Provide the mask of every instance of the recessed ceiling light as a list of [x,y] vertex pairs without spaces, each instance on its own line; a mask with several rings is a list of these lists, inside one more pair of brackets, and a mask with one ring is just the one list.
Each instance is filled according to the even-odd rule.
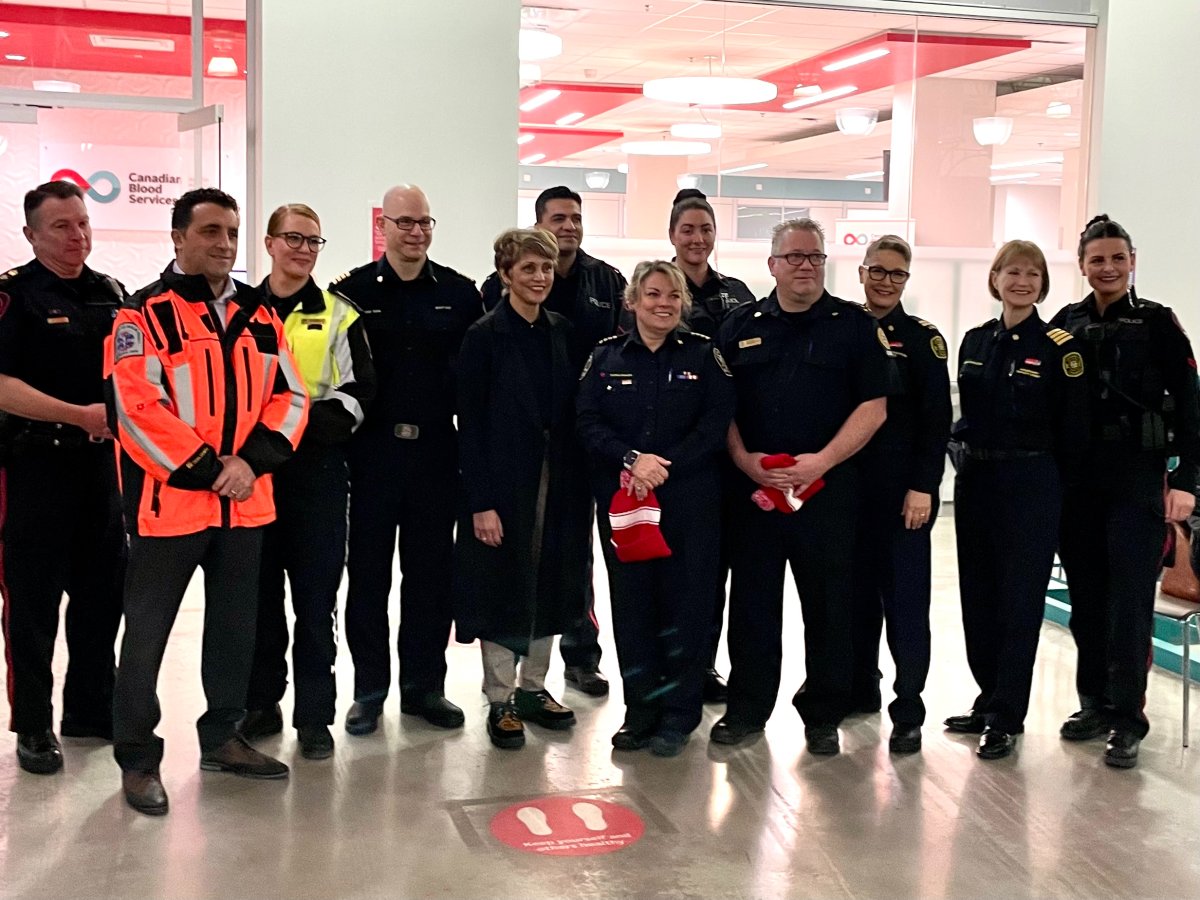
[[576,111],[563,116],[556,120],[555,124],[559,126],[567,126],[575,123],[584,118],[585,114],[580,111]]
[[767,167],[768,163],[753,163],[721,170],[717,174],[724,175],[728,175]]
[[6,31],[0,31],[0,39],[8,38],[10,35],[10,33]]
[[858,90],[857,86],[851,85],[846,85],[828,90],[814,96],[796,99],[783,104],[784,109],[792,110],[819,103],[853,93]]
[[520,159],[520,164],[525,165],[532,165],[546,159],[546,153],[536,153]]
[[15,54],[6,54],[5,57],[6,60],[16,62],[22,62],[27,60],[27,57],[25,55]]
[[224,56],[215,56],[210,61],[207,67],[207,75],[217,77],[229,77],[236,76],[239,72],[239,68],[236,62],[232,57]]
[[1063,160],[1063,156],[1059,153],[1058,155],[1024,160],[1023,161],[995,164],[991,166],[991,170],[999,170],[1023,168],[1030,166],[1056,164],[1062,164]]
[[557,99],[562,94],[561,90],[554,89],[546,90],[534,95],[519,106],[520,111],[528,112],[539,108]]
[[823,71],[828,72],[833,72],[843,70],[887,55],[891,52],[886,48],[877,48],[872,50],[857,54],[826,65],[822,67]]
[[526,144],[534,140],[536,136],[530,133],[519,134],[517,140],[517,144],[522,145]]
[[51,92],[79,93],[81,89],[80,85],[74,82],[57,80],[34,80],[32,83],[35,90]]
[[147,38],[132,36],[121,36],[101,34],[89,34],[89,40],[92,46],[101,49],[118,49],[138,51],[163,52],[172,53],[175,49],[175,43],[172,39],[158,38]]
[[845,180],[873,180],[882,177],[884,174],[883,170],[875,170],[877,171],[872,171],[856,173],[844,176]]

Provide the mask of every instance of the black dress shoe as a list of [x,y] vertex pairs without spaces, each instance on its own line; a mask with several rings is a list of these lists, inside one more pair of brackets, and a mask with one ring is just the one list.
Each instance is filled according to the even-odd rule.
[[626,751],[635,751],[648,747],[655,732],[653,728],[638,730],[633,728],[627,724],[623,724],[619,730],[611,737],[612,744],[615,749]]
[[1064,739],[1074,741],[1085,741],[1107,735],[1110,729],[1108,717],[1102,709],[1092,708],[1085,708],[1077,711],[1065,720],[1060,729],[1060,736]]
[[518,717],[523,721],[554,730],[561,730],[569,728],[577,724],[574,712],[560,703],[545,689],[535,692],[517,688],[513,695],[513,706]]
[[678,756],[683,750],[689,739],[689,735],[673,729],[664,729],[655,733],[650,742],[650,750],[653,755],[666,758]]
[[568,666],[565,670],[565,679],[568,684],[589,696],[600,697],[606,696],[609,692],[609,681],[595,668]]
[[288,778],[289,770],[287,765],[254,749],[240,735],[236,735],[214,750],[201,753],[200,768],[205,771],[224,771],[246,778],[270,780]]
[[462,727],[465,721],[463,710],[451,702],[441,692],[429,692],[419,697],[402,698],[401,713],[419,716],[434,726],[447,729]]
[[167,794],[157,772],[147,773],[128,771],[122,773],[122,787],[126,803],[137,811],[147,815],[158,816],[167,814],[169,806]]
[[726,715],[716,722],[710,732],[710,740],[716,743],[727,745],[737,745],[752,735],[763,732],[764,726],[741,722]]
[[362,736],[370,734],[376,731],[378,727],[378,721],[382,713],[382,704],[377,702],[356,702],[352,704],[346,716],[344,727],[347,733],[354,736]]
[[334,751],[334,740],[327,726],[323,725],[316,725],[312,726],[302,726],[297,729],[297,733],[301,754],[305,759],[319,760],[331,757]]
[[112,725],[111,718],[107,720],[85,720],[64,713],[61,723],[60,732],[62,737],[81,738],[95,738],[112,742]]
[[1125,769],[1132,768],[1137,765],[1139,749],[1141,739],[1131,732],[1114,728],[1109,735],[1105,750],[1104,761],[1106,765]]
[[840,742],[837,727],[832,725],[805,726],[805,736],[808,752],[817,755],[834,755],[840,753]]
[[922,746],[922,734],[920,725],[910,725],[896,723],[893,728],[889,741],[889,752],[897,754],[905,754],[919,752]]
[[46,775],[56,773],[63,768],[63,757],[60,742],[51,729],[40,732],[17,734],[17,755],[20,767],[29,773]]
[[710,668],[705,672],[703,687],[703,703],[726,703],[728,696],[728,687],[726,681],[715,668]]
[[283,729],[283,719],[280,706],[277,702],[272,708],[248,710],[239,726],[238,730],[248,742],[281,733]]
[[522,721],[516,713],[511,704],[496,702],[490,704],[486,729],[492,744],[501,749],[519,749],[525,745],[525,735]]
[[965,714],[950,716],[943,721],[947,730],[957,733],[982,734],[987,726],[983,715],[973,710]]
[[1012,734],[987,726],[982,733],[976,753],[981,759],[992,760],[1004,758],[1011,754],[1015,745],[1015,740]]

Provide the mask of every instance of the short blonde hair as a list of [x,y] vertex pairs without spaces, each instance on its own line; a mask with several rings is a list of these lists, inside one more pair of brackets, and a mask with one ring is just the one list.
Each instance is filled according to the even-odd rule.
[[886,234],[877,238],[868,246],[864,255],[864,262],[873,254],[883,251],[891,251],[896,253],[904,259],[906,265],[912,265],[912,250],[907,241],[897,235]]
[[1012,240],[1002,246],[994,259],[989,273],[988,284],[989,293],[997,300],[1001,298],[992,278],[1004,267],[1019,259],[1027,260],[1039,268],[1042,278],[1042,286],[1037,302],[1041,303],[1049,293],[1050,285],[1048,266],[1043,251],[1034,242],[1023,240]]
[[663,274],[671,283],[673,288],[680,292],[682,299],[682,310],[684,319],[690,313],[692,301],[686,278],[681,269],[673,262],[661,260],[646,260],[638,263],[624,293],[625,306],[631,308],[636,304],[646,280],[653,274]]
[[293,214],[309,219],[315,223],[319,230],[321,226],[319,218],[316,212],[306,204],[298,203],[280,205],[270,216],[267,225],[267,234],[274,237],[288,215]]
[[542,228],[513,228],[503,232],[494,240],[494,265],[498,272],[508,273],[522,256],[529,253],[548,260],[556,264],[559,256],[559,250],[555,236]]

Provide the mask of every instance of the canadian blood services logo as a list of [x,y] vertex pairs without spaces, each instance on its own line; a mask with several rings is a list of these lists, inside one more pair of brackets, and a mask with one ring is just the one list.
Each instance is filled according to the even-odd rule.
[[[63,168],[55,172],[51,177],[51,181],[65,180],[74,183],[92,199],[99,203],[110,203],[117,199],[121,192],[121,185],[115,173],[105,170],[96,171],[86,178],[73,169]],[[107,192],[102,192],[95,186],[99,183],[107,183],[108,188]]]

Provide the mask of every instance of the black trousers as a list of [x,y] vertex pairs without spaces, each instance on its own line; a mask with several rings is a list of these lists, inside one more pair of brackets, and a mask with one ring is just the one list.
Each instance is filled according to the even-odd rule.
[[214,750],[233,737],[245,710],[245,701],[254,649],[262,528],[212,528],[180,537],[131,537],[125,592],[125,627],[115,691],[113,713],[115,758],[124,771],[155,772],[163,756],[163,741],[153,731],[162,717],[155,688],[168,639],[189,581],[198,566],[204,569],[205,601],[200,673],[208,707],[197,723],[201,752]]
[[927,714],[921,697],[930,667],[931,643],[929,616],[931,597],[931,532],[937,517],[939,501],[934,495],[930,520],[919,529],[907,530],[902,514],[904,492],[882,490],[870,498],[871,508],[864,512],[859,531],[854,578],[854,651],[855,667],[853,696],[857,700],[878,698],[880,675],[878,661],[881,634],[886,621],[888,646],[896,668],[895,698],[888,708],[890,719],[897,724],[922,725]]
[[560,654],[566,666],[592,670],[598,669],[602,653],[599,643],[599,623],[595,611],[595,595],[592,575],[594,560],[590,554],[587,567],[586,610],[585,615],[576,621],[572,627],[562,633],[559,643]]
[[10,730],[23,734],[52,728],[52,660],[63,593],[67,592],[66,635],[69,659],[63,694],[63,720],[106,732],[111,725],[115,665],[114,645],[120,622],[125,546],[112,443],[55,448],[48,440],[44,444],[16,446],[0,472],[0,588],[3,594],[3,624],[7,661],[7,686],[11,709]]
[[972,706],[994,728],[1011,733],[1022,732],[1027,710],[1050,573],[1057,544],[1062,505],[1062,489],[1057,464],[1050,455],[999,461],[965,460],[957,475],[955,487],[955,519],[961,603],[968,663],[981,692]]
[[400,566],[399,684],[403,696],[443,691],[446,672],[445,652],[449,639],[452,617],[451,595],[454,529],[458,487],[457,449],[453,434],[437,436],[423,430],[418,440],[406,441],[387,435],[360,435],[351,451],[351,493],[348,556],[348,591],[345,616],[347,642],[355,665],[355,701],[381,702],[387,697],[391,680],[389,602],[398,535]]
[[1060,556],[1065,568],[1072,607],[1070,625],[1078,649],[1077,689],[1083,708],[1107,708],[1114,726],[1144,737],[1150,726],[1143,710],[1153,627],[1153,609],[1166,532],[1163,501],[1164,460],[1161,452],[1146,452],[1103,443],[1092,452],[1080,487],[1067,490],[1061,532]]
[[289,582],[296,627],[292,652],[295,685],[292,723],[296,727],[332,724],[336,703],[337,595],[346,561],[348,481],[347,457],[343,448],[306,444],[273,475],[277,520],[264,530],[259,589],[258,624],[253,666],[247,698],[248,709],[267,709],[280,701],[286,689],[288,629],[285,607],[285,571]]
[[[714,596],[714,604],[710,635],[709,655],[706,664],[706,669],[715,669],[721,638],[724,631],[727,600],[727,585],[729,580],[731,565],[732,530],[727,527],[722,529],[718,554],[718,571]],[[734,487],[735,478],[731,473],[723,472],[723,481],[720,514],[721,523],[732,523],[735,508],[743,504],[751,504],[752,486],[740,492]]]
[[804,621],[806,681],[794,701],[806,725],[837,725],[848,711],[853,672],[852,609],[846,590],[851,574],[859,493],[858,477],[851,467],[844,465],[826,474],[826,487],[794,514],[762,510],[750,502],[735,507],[731,548],[732,578],[730,598],[728,642],[731,665],[726,716],[742,724],[764,725],[775,706],[781,677],[783,600],[785,566],[790,564],[801,604]]

